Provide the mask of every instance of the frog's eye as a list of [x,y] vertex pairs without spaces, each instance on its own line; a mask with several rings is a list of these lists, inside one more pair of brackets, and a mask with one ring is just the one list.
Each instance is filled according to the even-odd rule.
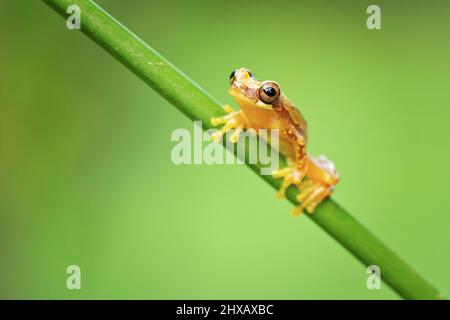
[[235,76],[236,70],[234,70],[230,75],[229,79],[231,84],[233,84],[233,83],[235,80]]
[[[229,80],[230,78],[230,83],[233,84],[233,83],[236,79],[236,71],[238,71],[238,69],[234,70],[230,75]],[[249,69],[245,69],[248,74],[250,78],[254,78],[254,77],[252,73]]]
[[277,100],[279,99],[281,91],[279,86],[276,82],[270,81],[264,81],[260,86],[258,90],[258,94],[261,101],[266,104],[271,104]]

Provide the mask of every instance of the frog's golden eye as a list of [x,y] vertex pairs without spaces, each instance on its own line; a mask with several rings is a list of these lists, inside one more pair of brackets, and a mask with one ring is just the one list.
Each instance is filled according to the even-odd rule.
[[266,81],[262,82],[258,90],[259,99],[264,103],[267,104],[272,104],[279,99],[281,91],[279,86],[276,82],[270,81]]

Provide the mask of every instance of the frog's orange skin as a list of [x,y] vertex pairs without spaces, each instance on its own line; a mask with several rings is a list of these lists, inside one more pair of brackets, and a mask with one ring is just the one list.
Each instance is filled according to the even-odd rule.
[[[280,151],[288,160],[288,166],[272,173],[275,178],[283,178],[283,183],[277,194],[280,198],[284,197],[285,190],[292,184],[298,187],[300,191],[296,199],[301,203],[294,210],[294,214],[299,215],[305,208],[308,213],[313,213],[317,205],[325,198],[331,194],[333,187],[339,180],[339,175],[334,168],[334,164],[323,156],[314,158],[307,154],[307,123],[299,111],[288,98],[281,93],[273,97],[274,101],[269,104],[262,101],[260,88],[267,83],[255,79],[247,69],[241,68],[235,71],[229,91],[241,108],[236,112],[227,104],[224,109],[229,113],[225,116],[211,119],[213,126],[224,124],[223,128],[213,136],[213,140],[219,140],[228,130],[235,129],[230,138],[231,142],[236,142],[242,130],[250,128],[255,129],[278,129],[280,137]],[[279,88],[276,83],[270,82],[275,88]]]

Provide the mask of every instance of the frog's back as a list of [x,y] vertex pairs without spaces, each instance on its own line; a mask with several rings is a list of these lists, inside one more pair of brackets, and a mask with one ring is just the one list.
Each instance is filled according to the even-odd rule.
[[299,132],[307,141],[307,123],[305,119],[298,109],[287,97],[283,95],[282,100],[283,106],[287,112],[288,112],[290,117],[299,131]]

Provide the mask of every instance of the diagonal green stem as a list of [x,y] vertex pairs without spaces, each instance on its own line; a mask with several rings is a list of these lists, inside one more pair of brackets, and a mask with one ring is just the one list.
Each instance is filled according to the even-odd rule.
[[[148,45],[91,0],[42,0],[66,18],[69,15],[65,12],[70,5],[77,5],[81,10],[81,30],[89,37],[112,55],[192,120],[202,121],[204,129],[210,128],[210,118],[224,113],[220,103],[211,96]],[[375,265],[380,266],[382,279],[403,298],[410,299],[440,299],[444,297],[420,275],[416,272],[332,199],[326,199],[317,209],[315,214],[308,216],[349,251],[366,266]],[[274,179],[270,176],[260,176],[275,188],[279,187],[280,181]],[[287,191],[287,198],[296,205],[296,191],[293,187]],[[260,165],[250,165],[254,171],[259,173]],[[285,163],[282,158],[281,165]]]

